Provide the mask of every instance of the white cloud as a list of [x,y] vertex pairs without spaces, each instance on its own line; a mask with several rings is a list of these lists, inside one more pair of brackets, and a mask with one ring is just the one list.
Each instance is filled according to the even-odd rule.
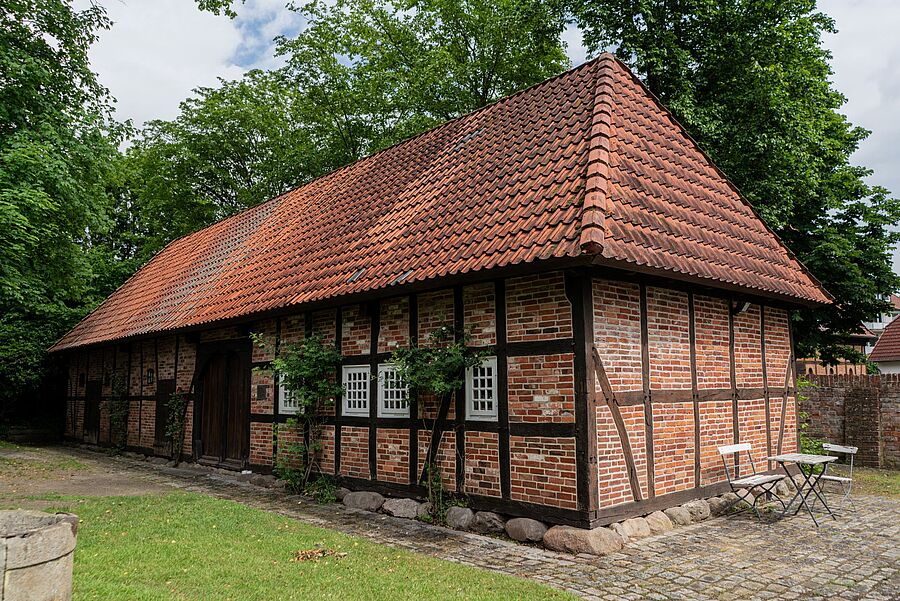
[[[177,115],[179,102],[187,98],[196,87],[217,85],[218,78],[238,79],[247,69],[257,67],[269,68],[275,65],[273,38],[280,33],[296,30],[299,17],[284,8],[284,0],[252,0],[237,6],[238,18],[234,20],[200,11],[193,0],[98,0],[114,23],[109,30],[100,32],[99,40],[90,51],[91,63],[99,78],[117,100],[117,117],[121,120],[130,119],[138,126],[151,119],[171,119]],[[77,0],[76,7],[83,8],[91,0]]]

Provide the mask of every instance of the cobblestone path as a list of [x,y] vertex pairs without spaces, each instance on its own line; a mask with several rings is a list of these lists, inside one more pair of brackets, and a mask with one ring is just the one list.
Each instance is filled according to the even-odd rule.
[[586,555],[572,556],[502,540],[444,529],[413,521],[347,509],[340,505],[317,505],[310,500],[239,481],[233,476],[191,468],[170,468],[128,458],[112,458],[79,449],[65,449],[69,453],[162,486],[207,494],[288,516],[301,521],[448,560],[537,580],[591,599],[689,599],[693,600],[774,599],[851,599],[900,600],[900,501],[877,497],[856,497],[857,512],[815,528],[808,517],[799,516],[761,525],[748,514],[710,520],[633,543],[617,553],[600,558]]

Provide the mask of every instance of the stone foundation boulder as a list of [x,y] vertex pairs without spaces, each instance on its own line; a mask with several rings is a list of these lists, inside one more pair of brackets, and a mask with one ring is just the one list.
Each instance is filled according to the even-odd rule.
[[343,498],[342,501],[344,505],[351,508],[364,510],[374,512],[381,508],[385,501],[384,497],[378,493],[367,491],[348,492]]
[[650,530],[654,534],[664,533],[673,529],[674,525],[668,516],[661,511],[657,511],[645,517],[645,519]]
[[691,524],[692,521],[690,512],[682,507],[672,507],[664,510],[664,514],[670,519],[673,524],[683,526]]
[[540,542],[543,538],[548,529],[546,525],[539,521],[527,518],[513,518],[506,522],[505,526],[505,530],[508,536],[514,540],[521,542]]
[[624,544],[622,537],[611,529],[601,527],[589,530],[564,526],[554,526],[544,534],[543,542],[546,547],[552,550],[576,554],[583,553],[595,555],[605,555],[620,550]]
[[416,518],[420,504],[415,500],[406,498],[389,499],[384,502],[381,508],[386,514],[396,517],[411,519]]
[[625,543],[647,537],[652,534],[650,527],[646,519],[642,517],[638,517],[625,520],[611,525],[610,528],[620,535]]
[[424,502],[419,505],[416,516],[417,518],[421,519],[430,518],[432,510],[432,506],[431,502]]
[[455,506],[449,508],[446,515],[446,523],[451,528],[459,530],[469,530],[474,522],[475,516],[471,509]]
[[700,499],[687,502],[681,506],[688,511],[691,517],[691,522],[697,522],[702,521],[710,517],[710,507],[707,501],[702,499]]
[[504,532],[505,522],[501,516],[493,512],[484,511],[480,511],[475,514],[471,527],[472,530],[481,534],[496,534]]
[[719,516],[724,514],[726,509],[729,505],[729,501],[723,497],[715,497],[708,499],[708,502],[711,516]]

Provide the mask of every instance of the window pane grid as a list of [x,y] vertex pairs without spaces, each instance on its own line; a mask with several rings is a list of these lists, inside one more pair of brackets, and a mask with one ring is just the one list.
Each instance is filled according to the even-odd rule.
[[380,365],[378,369],[379,377],[379,415],[384,416],[394,416],[405,417],[409,415],[409,401],[408,388],[400,375],[392,365]]
[[343,367],[343,386],[344,390],[343,399],[343,408],[342,412],[344,415],[361,416],[369,416],[369,388],[370,376],[368,366]]
[[495,356],[485,359],[481,365],[470,368],[467,372],[467,383],[468,417],[472,419],[497,420],[497,364]]

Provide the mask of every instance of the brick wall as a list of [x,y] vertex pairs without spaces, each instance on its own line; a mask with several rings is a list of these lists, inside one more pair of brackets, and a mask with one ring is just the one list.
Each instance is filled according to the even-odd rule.
[[511,497],[516,500],[562,508],[573,508],[577,506],[575,443],[574,438],[555,438],[510,436],[510,469],[512,476]]
[[653,416],[653,441],[655,472],[655,495],[663,495],[693,488],[695,484],[694,471],[694,417],[692,403],[654,403],[652,408]]
[[395,429],[379,428],[376,433],[377,473],[378,480],[402,484],[409,484],[409,429]]
[[487,283],[464,287],[463,292],[464,318],[464,326],[471,336],[470,344],[474,346],[488,346],[496,344],[495,305],[494,283]]
[[[625,459],[616,427],[609,409],[602,401],[597,406],[598,477],[600,506],[605,507],[627,502],[632,500]],[[640,487],[644,498],[648,496],[647,462],[644,415],[644,407],[639,405],[621,407],[620,410],[632,450]]]
[[364,355],[370,353],[371,339],[371,318],[365,310],[364,305],[353,305],[343,308],[341,316],[342,320],[342,336],[341,353],[345,356]]
[[[785,374],[790,362],[790,343],[787,311],[753,304],[733,316],[734,366],[731,361],[728,300],[706,295],[693,295],[695,368],[692,374],[690,305],[692,297],[686,292],[655,286],[646,286],[646,338],[649,373],[643,374],[642,351],[641,285],[625,282],[597,279],[592,282],[594,332],[593,340],[617,400],[626,429],[643,498],[669,494],[721,482],[725,476],[717,447],[735,443],[733,407],[736,401],[740,441],[752,443],[757,460],[768,455],[767,440],[777,441]],[[633,501],[622,444],[611,412],[604,399],[599,383],[594,381],[599,400],[596,417],[600,508]],[[787,398],[784,450],[789,452],[796,444],[793,397]],[[763,376],[763,318],[765,334],[766,376],[771,393],[770,418],[778,412],[773,428],[768,431]],[[650,390],[653,430],[648,432],[643,407],[645,378]],[[653,466],[647,466],[646,441],[652,440]],[[648,469],[653,471],[654,491],[648,491]]]
[[465,475],[465,492],[487,496],[501,497],[499,453],[499,435],[491,432],[476,432],[470,431],[465,434],[466,452]]
[[272,465],[273,461],[272,453],[273,449],[273,427],[271,423],[250,422],[250,441],[249,460],[252,465]]
[[418,314],[419,344],[426,347],[429,343],[429,338],[439,327],[454,327],[454,304],[453,291],[449,289],[422,294],[418,295]]
[[510,357],[508,361],[508,396],[509,418],[511,422],[574,422],[574,382],[573,355],[569,353],[558,355],[549,355]]
[[399,348],[405,348],[409,343],[409,302],[407,297],[402,297],[383,301],[381,305],[380,325],[378,339],[378,353],[390,352]]
[[[446,432],[442,435],[436,458],[436,462],[441,472],[443,484],[446,490],[456,491],[456,439],[452,432]],[[430,430],[418,430],[418,460],[417,473],[421,475],[427,456],[429,447],[431,442],[432,434]]]
[[647,321],[649,348],[650,382],[651,389],[682,390],[691,388],[691,375],[688,303],[687,293],[648,286],[647,291]]
[[506,285],[507,307],[507,338],[510,342],[525,341],[548,340],[571,336],[572,332],[572,324],[571,307],[565,295],[564,276],[560,273],[554,273],[510,279]]
[[[633,284],[601,280],[593,280],[593,303],[594,343],[602,359],[613,390],[618,391],[641,390],[642,383],[640,304],[639,287]],[[600,394],[599,383],[595,382],[596,390]]]
[[250,414],[273,414],[275,389],[274,384],[274,378],[272,370],[262,369],[251,370],[250,401]]
[[900,464],[900,374],[882,374],[878,375],[807,376],[813,386],[804,390],[799,409],[808,415],[808,433],[811,437],[830,442],[860,447],[856,460],[860,465],[896,469]]
[[368,428],[341,426],[341,450],[340,475],[366,479],[370,478],[369,465],[369,455]]

